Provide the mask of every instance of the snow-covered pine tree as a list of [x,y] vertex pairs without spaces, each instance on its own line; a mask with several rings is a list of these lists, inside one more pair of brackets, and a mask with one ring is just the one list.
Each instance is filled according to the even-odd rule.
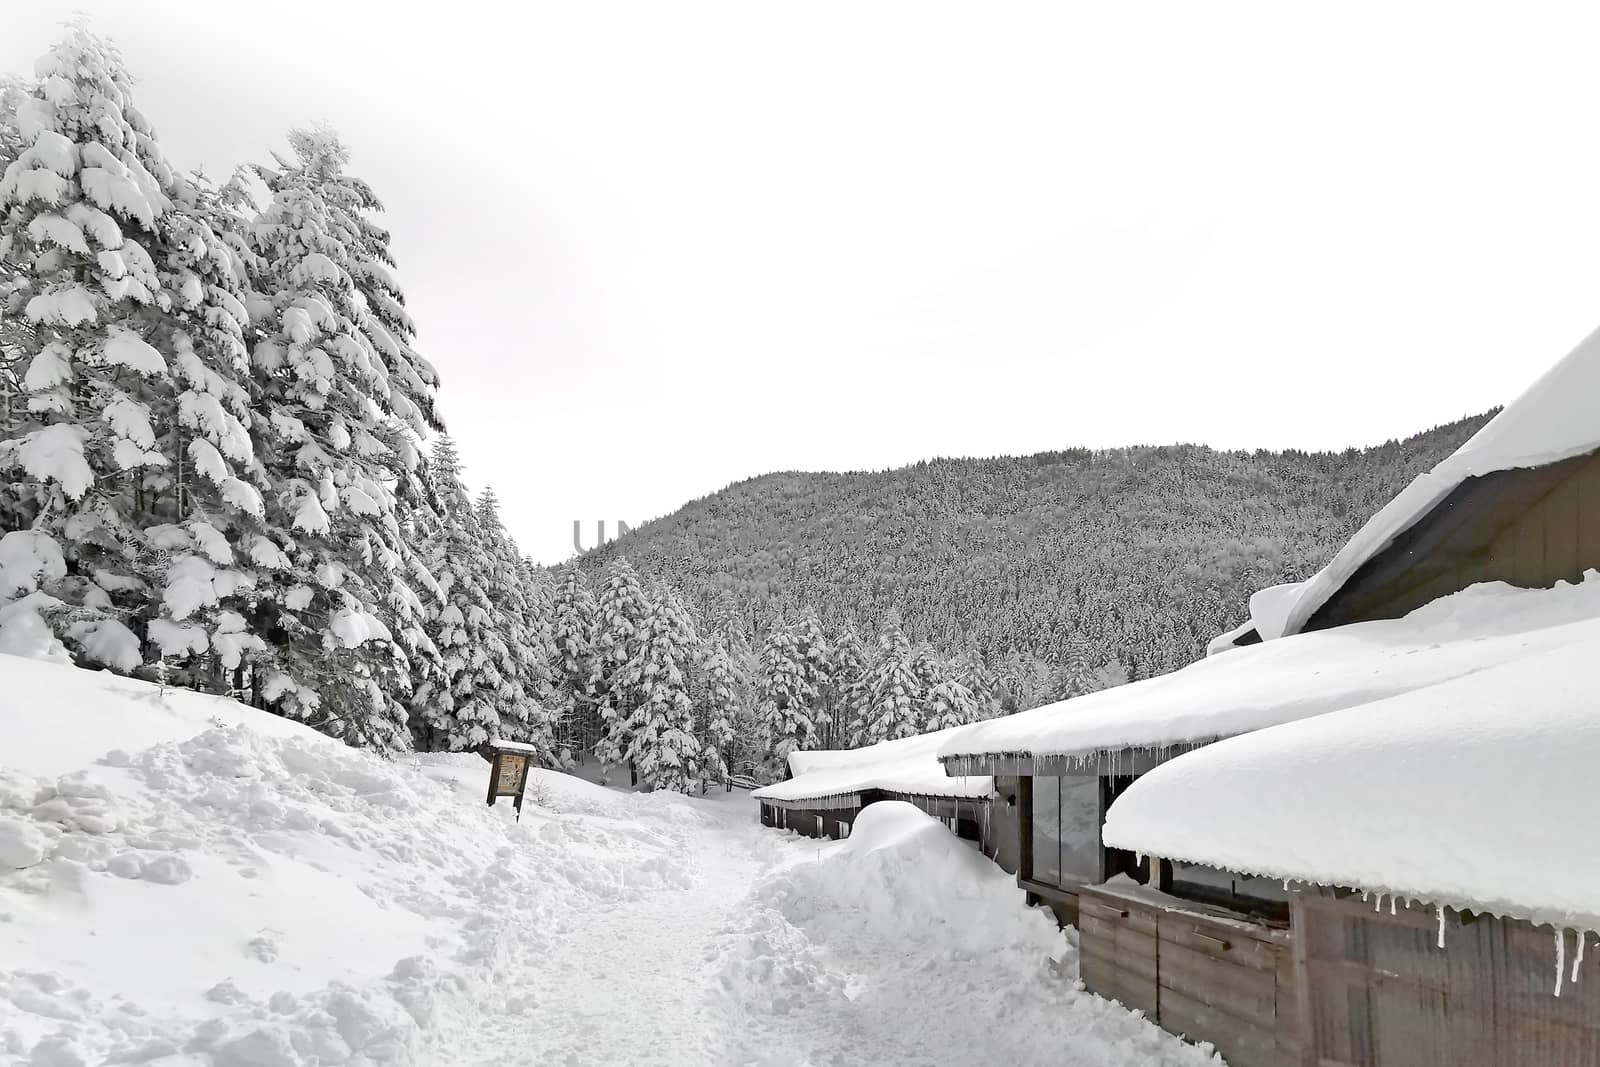
[[966,687],[973,696],[976,719],[992,718],[1002,713],[1003,690],[998,679],[975,650],[970,649],[957,656],[952,665],[952,677]]
[[432,612],[427,629],[442,658],[446,684],[438,690],[414,689],[410,703],[414,728],[427,749],[471,750],[500,735],[500,678],[491,660],[492,650],[501,639],[495,631],[494,609],[483,583],[492,564],[470,495],[462,482],[458,451],[448,434],[436,438],[425,469],[434,491],[439,524],[423,550],[423,560],[439,586],[440,598]]
[[726,779],[735,756],[735,742],[745,710],[744,686],[733,648],[734,640],[728,629],[724,628],[713,634],[709,640],[702,668],[702,687],[699,734],[702,748],[701,768],[708,779]]
[[659,584],[652,589],[632,658],[619,673],[624,685],[638,695],[626,728],[627,746],[626,755],[646,788],[686,792],[699,783],[701,760],[700,743],[695,734],[694,710],[690,699],[687,670],[694,657],[697,638],[686,611],[670,588]]
[[977,702],[971,690],[960,682],[952,678],[946,678],[933,686],[928,695],[928,712],[926,727],[929,731],[964,725],[978,720],[980,716]]
[[827,739],[833,732],[831,723],[828,718],[825,696],[830,687],[833,649],[815,609],[808,606],[802,613],[794,629],[801,664],[811,693],[810,714],[812,722],[811,737],[807,747],[824,747]]
[[260,607],[275,631],[274,668],[262,695],[277,708],[357,744],[389,750],[408,744],[403,699],[409,686],[408,663],[391,625],[422,617],[423,603],[412,587],[421,563],[403,537],[397,515],[395,485],[415,477],[419,436],[438,423],[433,414],[436,374],[411,347],[413,330],[389,267],[388,236],[369,216],[382,208],[368,185],[347,173],[348,151],[330,130],[291,131],[292,158],[256,170],[273,198],[249,230],[250,246],[260,265],[251,313],[260,334],[251,356],[260,435],[273,483],[267,504],[268,522],[282,537],[291,563],[260,589]]
[[0,466],[22,472],[8,500],[9,555],[26,555],[39,564],[24,583],[0,591],[0,601],[29,593],[83,658],[128,672],[141,664],[144,636],[170,655],[198,657],[200,670],[184,680],[223,689],[235,682],[246,657],[264,648],[248,614],[253,568],[268,569],[282,561],[278,546],[264,535],[261,472],[250,433],[242,265],[210,226],[206,192],[168,166],[151,126],[132,103],[131,80],[116,49],[79,25],[38,64],[39,86],[16,106],[16,133],[24,146],[0,178],[0,344],[8,363],[24,360],[25,411],[8,390]]
[[815,729],[812,718],[817,692],[810,680],[810,673],[797,626],[778,624],[769,629],[761,650],[762,694],[760,716],[771,744],[771,772],[780,776],[790,751],[815,747]]
[[490,562],[485,584],[493,606],[500,640],[493,650],[502,679],[501,716],[506,737],[535,745],[546,765],[555,762],[551,717],[547,709],[551,686],[547,641],[543,638],[522,556],[501,521],[497,496],[491,487],[486,487],[477,504],[477,517]]
[[823,732],[819,748],[843,748],[849,745],[850,727],[859,698],[860,682],[866,667],[866,658],[861,640],[853,624],[846,622],[831,643],[827,681],[821,693]]
[[862,682],[864,697],[856,727],[856,745],[861,746],[913,736],[920,730],[926,698],[922,680],[917,672],[917,658],[903,632],[898,612],[892,609],[881,624],[877,652]]
[[638,692],[628,684],[626,668],[636,655],[642,625],[648,607],[636,573],[625,558],[619,557],[608,566],[598,599],[594,637],[591,643],[594,651],[594,665],[590,688],[599,715],[601,734],[596,746],[596,756],[604,765],[621,764],[629,747],[628,732],[632,711],[638,701]]
[[593,640],[596,634],[596,603],[582,572],[577,567],[568,565],[562,572],[554,592],[551,627],[553,680],[555,688],[553,699],[563,725],[558,741],[561,747],[579,757],[594,749],[600,738],[600,721],[591,689],[596,667]]

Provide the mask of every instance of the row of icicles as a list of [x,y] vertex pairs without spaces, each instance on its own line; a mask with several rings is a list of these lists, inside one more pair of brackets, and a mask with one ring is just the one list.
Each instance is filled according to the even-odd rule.
[[[1566,983],[1576,984],[1580,979],[1580,970],[1585,954],[1586,945],[1585,930],[1573,929],[1575,949],[1569,970],[1567,962],[1566,937],[1569,928],[1553,927],[1555,950],[1555,971],[1553,995],[1559,998]],[[1373,900],[1375,911],[1381,911],[1384,898],[1388,897],[1390,915],[1397,914],[1397,898],[1392,894],[1363,892],[1362,901]],[[1446,917],[1444,905],[1435,905],[1438,922],[1437,947],[1443,949],[1445,945]],[[1409,910],[1413,903],[1407,899],[1404,906]],[[1288,889],[1290,883],[1286,880],[1283,888]]]

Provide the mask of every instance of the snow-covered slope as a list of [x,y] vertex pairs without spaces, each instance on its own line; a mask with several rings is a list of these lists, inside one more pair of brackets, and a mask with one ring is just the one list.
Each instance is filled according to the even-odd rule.
[[961,728],[957,727],[850,750],[796,750],[787,757],[793,778],[755,790],[754,798],[793,801],[843,796],[874,788],[902,793],[954,797],[988,797],[993,791],[992,778],[985,776],[948,777],[937,757],[940,747]]
[[1600,732],[1593,673],[1600,656],[1600,626],[1589,626],[1586,639],[1397,697],[1224,741],[1165,763],[1135,783],[1111,808],[1103,832],[1108,845],[1271,876],[1354,888],[1600,932],[1600,824],[1592,817],[1595,766],[1600,766]]
[[116,1057],[191,1064],[446,1063],[449,1041],[486,1013],[518,1012],[514,951],[535,954],[570,927],[569,914],[599,904],[615,907],[659,889],[685,885],[690,867],[679,841],[617,831],[617,817],[643,801],[548,772],[536,775],[521,825],[512,825],[510,807],[483,805],[486,763],[470,755],[386,762],[279,719],[230,702],[49,663],[0,654],[0,1062],[100,1063]]
[[1013,754],[1068,755],[1128,747],[1158,747],[1205,742],[1355,706],[1471,674],[1548,649],[1593,643],[1600,634],[1600,575],[1591,571],[1582,584],[1559,584],[1554,589],[1524,590],[1501,583],[1484,583],[1430,603],[1397,620],[1379,620],[1297,635],[1240,648],[1207,658],[1177,672],[966,727],[941,745],[941,756]]

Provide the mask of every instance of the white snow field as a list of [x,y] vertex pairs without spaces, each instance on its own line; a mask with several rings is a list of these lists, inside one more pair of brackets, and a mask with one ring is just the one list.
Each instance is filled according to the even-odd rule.
[[1111,1003],[1075,989],[1075,954],[1043,912],[1026,908],[1011,879],[913,807],[884,803],[867,810],[849,841],[820,844],[759,827],[749,797],[625,794],[550,771],[535,774],[520,825],[507,804],[484,805],[487,764],[472,755],[382,760],[234,703],[52,663],[0,654],[0,1063],[57,1066],[117,1063],[243,1067],[333,1064],[979,1064],[1179,1065],[1220,1062]]

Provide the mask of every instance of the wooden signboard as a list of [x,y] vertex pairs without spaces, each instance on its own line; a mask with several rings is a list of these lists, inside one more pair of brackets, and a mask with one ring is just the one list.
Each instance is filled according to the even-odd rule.
[[499,797],[510,797],[514,799],[514,805],[519,819],[528,776],[529,752],[496,745],[493,750],[490,781],[487,798],[487,802],[491,807]]

